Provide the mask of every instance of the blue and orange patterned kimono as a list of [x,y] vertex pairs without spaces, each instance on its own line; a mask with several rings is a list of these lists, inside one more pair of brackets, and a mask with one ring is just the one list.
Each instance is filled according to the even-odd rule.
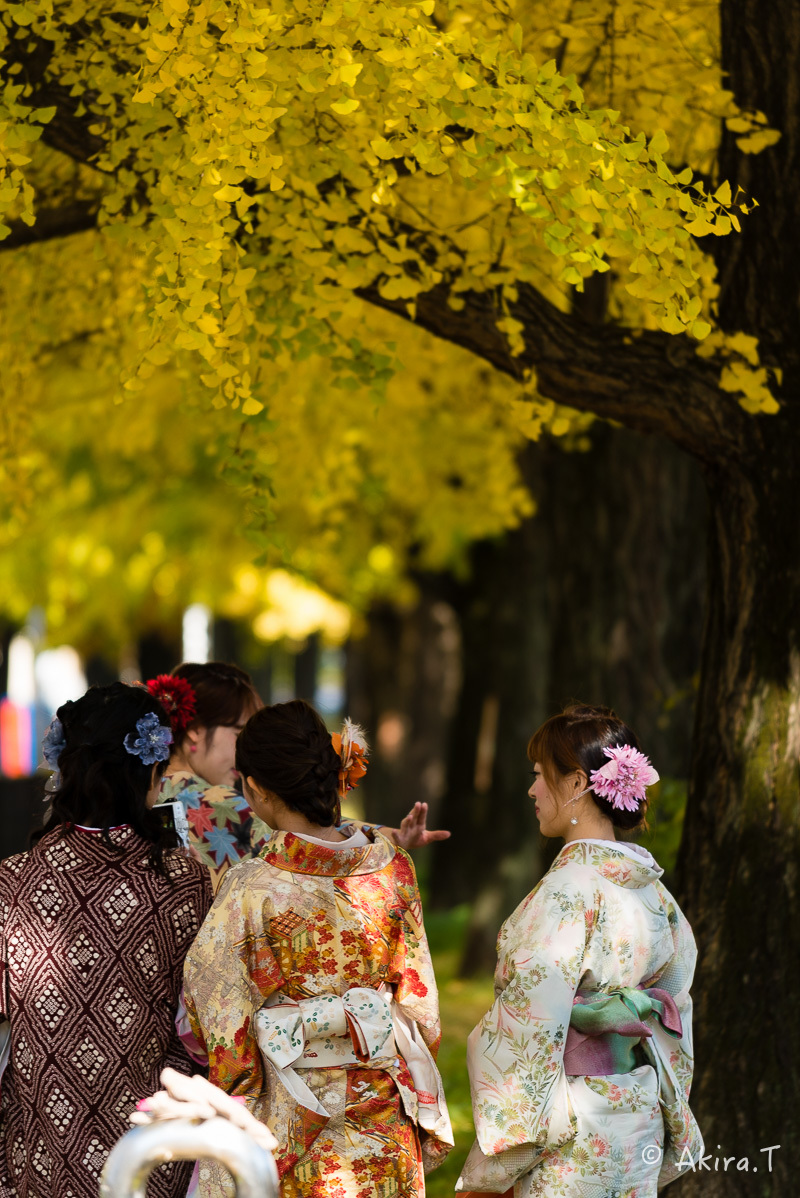
[[235,789],[219,784],[211,784],[189,771],[176,771],[164,774],[160,787],[158,804],[178,801],[182,803],[189,827],[189,840],[203,864],[209,868],[213,890],[216,891],[229,867],[251,857],[271,832],[262,821],[253,815],[246,800]]
[[[280,1142],[277,1157],[284,1198],[413,1198],[424,1193],[424,1173],[440,1164],[453,1142],[440,1079],[433,1060],[440,1038],[438,999],[411,858],[374,829],[363,827],[353,847],[327,847],[284,832],[273,833],[258,857],[231,868],[188,956],[185,971],[185,998],[194,1056],[209,1059],[210,1080],[230,1094],[244,1097],[252,1113],[268,1124]],[[201,1198],[218,1198],[233,1192],[225,1172],[204,1161],[198,1174]]]

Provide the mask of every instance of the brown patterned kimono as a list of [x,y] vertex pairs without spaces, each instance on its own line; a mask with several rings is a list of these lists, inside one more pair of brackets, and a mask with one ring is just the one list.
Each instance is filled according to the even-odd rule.
[[[168,856],[171,881],[161,878],[146,861],[150,845],[126,825],[109,833],[117,853],[104,844],[98,832],[73,828],[63,837],[59,829],[49,833],[31,850],[0,863],[0,1017],[11,1025],[11,1058],[0,1082],[0,1198],[97,1198],[101,1170],[111,1147],[129,1127],[128,1117],[138,1101],[158,1089],[160,1071],[167,1065],[189,1074],[193,1070],[174,1028],[184,957],[211,903],[211,888],[206,868],[178,850]],[[155,1171],[147,1193],[154,1198],[180,1198],[185,1194],[192,1168],[171,1163]]]
[[[290,833],[275,832],[256,858],[233,867],[225,877],[213,907],[186,959],[185,981],[190,1043],[199,1060],[208,1054],[211,1080],[229,1093],[246,1098],[250,1111],[269,1125],[280,1142],[277,1157],[284,1198],[417,1198],[424,1193],[424,1172],[438,1165],[453,1143],[440,1079],[433,1060],[440,1037],[437,993],[411,859],[372,828],[363,827],[359,846],[337,848],[310,843]],[[220,1170],[203,1162],[198,1179],[201,1198],[218,1198],[233,1192]]]

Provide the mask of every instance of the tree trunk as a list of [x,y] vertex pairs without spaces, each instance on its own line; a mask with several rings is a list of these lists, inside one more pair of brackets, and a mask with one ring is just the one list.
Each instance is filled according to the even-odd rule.
[[366,635],[347,645],[347,710],[352,719],[363,725],[370,739],[370,767],[358,793],[366,818],[396,827],[415,801],[429,802],[429,826],[434,826],[445,781],[445,747],[460,681],[461,646],[457,618],[447,599],[451,583],[441,576],[430,575],[419,578],[420,598],[414,609],[400,609],[388,603],[376,604],[368,614]]
[[[800,785],[800,648],[797,635],[800,606],[800,525],[797,508],[797,418],[761,421],[759,451],[769,453],[770,472],[719,470],[710,479],[711,510],[709,607],[697,717],[692,781],[679,867],[679,892],[699,945],[699,967],[694,991],[697,1071],[693,1099],[709,1151],[720,1156],[749,1157],[751,1171],[720,1177],[706,1173],[683,1182],[682,1194],[715,1197],[782,1198],[795,1190],[800,1135],[798,1131],[800,1034],[794,1012],[800,987]],[[770,1173],[763,1149],[778,1144]]]
[[171,671],[175,664],[181,660],[181,644],[179,628],[148,632],[140,637],[137,648],[138,664],[142,679],[146,680]]
[[588,453],[564,454],[556,448],[542,454],[540,479],[535,489],[547,531],[549,677],[547,708],[551,714],[573,699],[610,705],[632,726],[663,776],[688,780],[696,677],[701,645],[705,568],[705,499],[702,475],[696,464],[665,441],[598,424],[591,429],[591,448]]
[[295,697],[305,700],[313,705],[315,700],[319,668],[320,648],[320,640],[318,634],[313,634],[308,637],[307,643],[295,654],[294,661]]
[[[496,936],[500,923],[541,874],[541,845],[532,805],[526,794],[531,781],[523,747],[545,709],[547,672],[546,576],[540,567],[546,532],[543,522],[534,517],[503,537],[473,547],[469,581],[460,585],[455,603],[461,623],[463,650],[462,685],[450,739],[446,792],[443,800],[441,823],[453,831],[453,839],[436,846],[431,877],[431,904],[441,908],[470,900],[472,911],[461,971],[468,975],[493,965]],[[530,446],[525,454],[525,474],[529,474],[538,447]]]
[[[761,207],[744,222],[743,233],[719,254],[720,320],[724,328],[757,335],[762,360],[783,368],[780,414],[750,419],[737,454],[707,467],[710,510],[708,611],[695,733],[692,777],[679,869],[679,895],[696,933],[699,955],[695,994],[696,1077],[692,1100],[711,1154],[749,1160],[748,1171],[691,1173],[680,1189],[687,1198],[783,1198],[797,1189],[800,1036],[794,1010],[800,987],[800,843],[800,515],[797,490],[800,472],[800,318],[797,277],[800,237],[796,217],[797,178],[800,173],[800,105],[796,86],[800,64],[800,9],[795,0],[722,0],[722,62],[739,105],[765,112],[769,125],[782,131],[780,143],[756,156],[741,154],[730,132],[723,139],[719,173],[758,198]],[[770,1163],[765,1149],[778,1144]]]

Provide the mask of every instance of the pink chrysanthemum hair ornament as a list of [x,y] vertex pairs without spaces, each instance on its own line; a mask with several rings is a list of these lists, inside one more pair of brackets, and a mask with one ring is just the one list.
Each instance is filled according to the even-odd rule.
[[341,760],[341,766],[339,772],[339,798],[344,799],[349,791],[357,787],[359,782],[367,771],[369,747],[364,731],[348,718],[345,718],[341,734],[332,735],[332,743]]
[[610,760],[598,770],[591,771],[590,788],[597,796],[608,800],[615,809],[635,812],[646,796],[647,788],[659,780],[659,776],[646,755],[628,745],[606,747],[603,752]]

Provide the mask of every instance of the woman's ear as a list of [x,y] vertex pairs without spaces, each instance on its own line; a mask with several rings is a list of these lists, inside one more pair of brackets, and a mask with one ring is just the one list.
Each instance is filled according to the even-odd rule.
[[163,775],[163,771],[159,771],[158,765],[153,764],[151,772],[150,784],[146,798],[146,807],[150,809],[155,806],[160,796],[161,786],[161,779]]
[[197,751],[198,746],[201,733],[201,729],[197,728],[191,728],[186,733],[186,747],[189,752],[193,753]]
[[252,776],[248,776],[243,783],[244,789],[263,801],[267,801],[270,795]]

